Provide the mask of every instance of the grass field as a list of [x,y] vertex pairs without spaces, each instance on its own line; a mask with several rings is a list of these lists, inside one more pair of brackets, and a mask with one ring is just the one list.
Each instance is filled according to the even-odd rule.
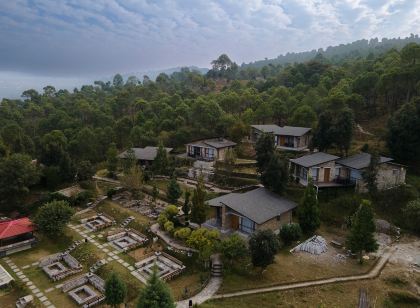
[[[320,286],[308,288],[285,291],[281,291],[209,301],[200,306],[203,308],[247,307],[251,308],[292,307],[357,307],[360,289],[366,289],[370,307],[419,307],[420,304],[419,297],[415,295],[416,290],[420,285],[420,273],[401,273],[400,271],[392,270],[389,265],[385,269],[381,277],[373,280],[369,280]],[[391,298],[391,293],[399,295]],[[397,277],[401,277],[402,275],[403,279]]]

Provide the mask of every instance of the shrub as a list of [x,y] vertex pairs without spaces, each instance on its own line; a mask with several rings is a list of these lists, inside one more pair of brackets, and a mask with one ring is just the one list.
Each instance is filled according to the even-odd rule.
[[162,212],[159,216],[157,220],[158,223],[161,228],[164,228],[165,223],[168,222],[167,216],[166,216],[164,212]]
[[171,221],[166,221],[166,224],[165,222],[164,227],[165,231],[170,232],[168,233],[172,233],[174,230],[174,223]]
[[419,297],[412,293],[407,291],[400,291],[394,290],[388,292],[388,296],[392,303],[397,304],[414,304],[419,305],[420,303],[420,297]]
[[107,192],[107,196],[108,198],[112,198],[117,192],[118,191],[114,188],[110,188]]
[[289,223],[291,224],[284,225],[281,227],[279,235],[281,240],[282,240],[285,245],[289,245],[294,241],[296,241],[301,237],[302,233],[300,226],[296,223]]
[[178,213],[179,211],[177,206],[174,205],[170,205],[165,208],[164,213],[167,219],[171,221],[173,221],[175,217]]
[[191,233],[191,229],[187,227],[186,227],[178,230],[174,233],[175,237],[179,238],[183,240],[185,240],[189,237]]
[[405,225],[410,229],[416,232],[420,233],[420,199],[415,199],[417,200],[410,201],[403,210],[404,218]]

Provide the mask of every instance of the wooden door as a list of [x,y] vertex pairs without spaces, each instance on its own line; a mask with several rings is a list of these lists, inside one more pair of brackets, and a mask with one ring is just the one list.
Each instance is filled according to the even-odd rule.
[[284,146],[285,142],[285,136],[280,136],[280,146]]
[[237,230],[239,227],[239,217],[235,215],[232,215],[231,218],[231,227],[233,230]]
[[330,170],[332,169],[328,168],[324,168],[324,182],[329,182],[330,178]]

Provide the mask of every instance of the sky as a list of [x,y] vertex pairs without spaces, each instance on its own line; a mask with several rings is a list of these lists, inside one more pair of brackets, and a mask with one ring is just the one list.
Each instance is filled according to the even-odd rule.
[[226,52],[234,62],[240,63],[275,57],[286,52],[311,50],[365,38],[403,37],[418,33],[420,28],[420,0],[177,0],[0,0],[0,96],[16,91],[13,87],[29,85],[36,80],[46,82],[67,83],[94,79],[100,76],[110,76],[118,72],[124,73],[191,65],[209,67],[211,60]]

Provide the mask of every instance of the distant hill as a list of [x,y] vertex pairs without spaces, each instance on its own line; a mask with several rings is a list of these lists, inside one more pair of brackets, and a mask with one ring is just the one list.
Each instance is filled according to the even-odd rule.
[[[175,72],[180,72],[183,67],[180,66],[178,67],[171,68],[159,70],[152,70],[136,72],[125,73],[123,74],[122,75],[125,81],[129,76],[135,76],[141,80],[142,80],[144,75],[147,75],[151,80],[155,80],[158,75],[162,73],[164,73],[168,75],[168,76]],[[189,69],[192,70],[200,72],[202,74],[206,74],[209,69],[207,68],[203,68],[195,66],[188,66]]]
[[271,64],[279,65],[280,64],[296,63],[309,61],[319,54],[332,62],[338,62],[344,59],[352,58],[356,58],[361,56],[366,57],[371,53],[375,55],[381,54],[393,48],[400,50],[402,48],[407,44],[411,42],[420,43],[420,39],[418,35],[411,34],[409,37],[403,38],[396,38],[390,39],[384,38],[380,41],[376,38],[368,40],[364,39],[355,41],[347,44],[341,44],[337,46],[330,46],[325,49],[321,48],[314,50],[303,52],[293,52],[280,55],[276,58],[270,59],[260,60],[246,64],[242,64],[241,67],[254,67],[259,68]]

